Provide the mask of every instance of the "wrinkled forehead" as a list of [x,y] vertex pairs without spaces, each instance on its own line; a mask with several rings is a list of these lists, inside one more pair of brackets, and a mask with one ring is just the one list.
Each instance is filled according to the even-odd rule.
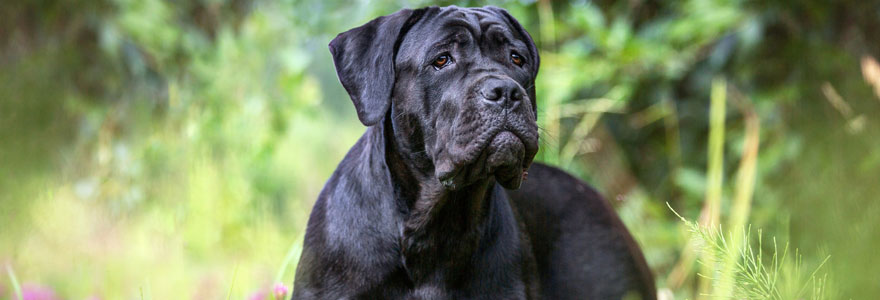
[[423,19],[413,26],[403,39],[398,50],[398,59],[420,58],[433,50],[445,48],[457,44],[461,45],[473,42],[474,46],[498,45],[507,44],[516,49],[527,49],[527,45],[502,14],[487,8],[464,8],[449,6],[430,12]]

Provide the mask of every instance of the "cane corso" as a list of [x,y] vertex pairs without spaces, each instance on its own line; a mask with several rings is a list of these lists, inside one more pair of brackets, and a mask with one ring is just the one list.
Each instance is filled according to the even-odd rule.
[[293,299],[655,299],[654,282],[640,250],[609,204],[590,186],[556,168],[532,162],[539,146],[534,82],[539,69],[539,56],[532,38],[508,12],[497,7],[461,8],[452,6],[399,11],[338,35],[329,45],[339,79],[356,107],[359,120],[369,128],[350,150],[325,185],[311,213],[294,284]]

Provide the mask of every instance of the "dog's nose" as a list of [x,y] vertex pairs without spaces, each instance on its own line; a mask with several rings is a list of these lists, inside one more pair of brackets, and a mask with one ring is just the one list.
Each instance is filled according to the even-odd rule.
[[492,105],[499,105],[504,108],[511,108],[516,106],[523,98],[523,92],[517,83],[509,79],[502,79],[492,78],[486,80],[480,90],[480,93],[485,103]]

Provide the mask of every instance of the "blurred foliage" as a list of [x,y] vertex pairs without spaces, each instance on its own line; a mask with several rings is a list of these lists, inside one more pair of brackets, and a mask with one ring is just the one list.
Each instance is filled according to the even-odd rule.
[[[480,1],[394,2],[204,0],[185,2],[153,0],[35,1],[13,0],[0,3],[0,264],[13,266],[21,282],[47,286],[66,298],[218,299],[231,290],[234,299],[269,290],[273,281],[291,282],[295,265],[282,263],[289,252],[296,256],[311,204],[340,159],[363,131],[335,74],[326,44],[336,34],[403,7],[438,5],[480,6]],[[666,201],[686,218],[699,219],[707,190],[710,92],[713,80],[726,82],[727,108],[724,116],[719,217],[725,227],[741,184],[737,179],[749,135],[747,115],[757,116],[760,138],[747,223],[800,249],[805,266],[819,266],[829,254],[831,298],[867,298],[880,294],[879,273],[868,267],[880,263],[872,250],[880,245],[880,184],[880,65],[880,4],[870,1],[728,1],[718,0],[548,1],[497,1],[522,22],[539,44],[543,63],[537,84],[542,144],[538,159],[565,168],[597,186],[616,207],[641,244],[664,292],[679,298],[699,298],[697,267],[685,264],[691,233],[666,206]],[[11,299],[13,290],[7,280],[0,280],[0,299]]]

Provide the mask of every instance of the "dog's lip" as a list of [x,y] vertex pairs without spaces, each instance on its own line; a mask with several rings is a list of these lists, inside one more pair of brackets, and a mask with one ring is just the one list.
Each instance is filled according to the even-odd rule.
[[527,133],[522,130],[517,130],[509,125],[507,125],[499,130],[490,138],[486,144],[482,146],[481,152],[483,152],[495,138],[498,134],[505,132],[509,132],[513,134],[519,141],[523,145],[524,149],[527,153],[525,158],[522,162],[522,168],[527,170],[530,165],[532,160],[528,156],[529,152],[537,153],[537,140],[535,136],[534,146],[526,141],[532,140],[530,138],[526,137]]
[[461,173],[462,168],[455,168],[448,171],[443,171],[439,176],[438,174],[438,179],[441,183],[444,186],[451,189],[456,189],[455,178],[457,176]]
[[[520,132],[519,130],[505,129],[506,130],[499,131],[498,135],[499,134],[506,131],[512,133],[519,141],[523,146],[524,150],[528,151],[529,144],[525,141],[528,139],[524,137],[524,133]],[[494,138],[495,137],[491,138],[494,139]],[[487,145],[488,147],[488,142]]]

